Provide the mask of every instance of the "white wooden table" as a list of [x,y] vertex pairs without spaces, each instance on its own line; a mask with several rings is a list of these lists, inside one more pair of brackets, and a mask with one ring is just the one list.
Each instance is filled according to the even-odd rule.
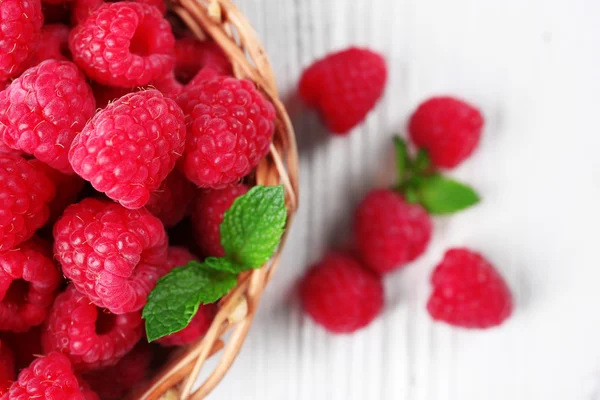
[[[259,315],[240,357],[211,399],[305,400],[400,399],[413,400],[600,400],[600,264],[598,231],[600,212],[600,0],[238,0],[239,5],[256,27],[272,59],[282,93],[292,95],[301,70],[317,57],[350,44],[369,45],[387,56],[390,74],[385,98],[364,124],[344,139],[327,136],[313,117],[301,113],[294,118],[301,149],[301,208],[280,268],[263,301]],[[332,336],[303,317],[293,296],[293,285],[305,268],[348,233],[352,208],[369,188],[380,183],[393,132],[403,132],[408,113],[425,97],[441,93],[457,94],[480,106],[486,115],[485,135],[477,154],[454,173],[476,187],[485,199],[480,206],[452,218],[436,220],[435,236],[425,257],[386,279],[386,306],[382,317],[365,330],[351,336]],[[484,252],[506,276],[518,301],[515,316],[501,328],[482,332],[461,331],[431,322],[425,310],[430,272],[448,246],[466,245]]]

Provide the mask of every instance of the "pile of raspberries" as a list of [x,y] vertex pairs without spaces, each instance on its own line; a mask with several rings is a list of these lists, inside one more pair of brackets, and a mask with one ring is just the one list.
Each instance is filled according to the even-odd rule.
[[268,153],[274,132],[276,110],[252,82],[234,78],[229,60],[214,42],[198,40],[170,25],[163,0],[140,0],[128,2],[106,2],[96,0],[2,0],[0,10],[0,399],[122,399],[131,387],[148,377],[154,366],[162,363],[170,348],[192,343],[205,334],[217,310],[215,305],[203,305],[187,328],[148,345],[140,312],[158,279],[174,268],[208,256],[223,256],[219,231],[223,215],[237,197],[249,191],[243,180]]

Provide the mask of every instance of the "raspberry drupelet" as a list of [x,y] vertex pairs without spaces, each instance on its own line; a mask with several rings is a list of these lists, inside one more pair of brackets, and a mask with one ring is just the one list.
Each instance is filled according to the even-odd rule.
[[129,210],[115,203],[88,198],[79,203],[69,206],[54,227],[54,249],[56,257],[62,265],[63,274],[72,280],[77,289],[88,296],[93,303],[116,314],[121,314],[139,310],[145,305],[147,296],[154,287],[158,279],[167,272],[165,265],[167,254],[167,237],[162,223],[145,209]]

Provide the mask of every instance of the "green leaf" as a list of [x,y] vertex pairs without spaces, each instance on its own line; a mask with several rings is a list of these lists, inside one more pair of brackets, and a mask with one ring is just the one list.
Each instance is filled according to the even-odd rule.
[[410,161],[408,155],[407,145],[405,140],[399,136],[394,136],[393,140],[395,148],[396,156],[396,168],[398,176],[398,180],[402,185],[406,171],[409,166]]
[[143,310],[142,316],[145,320],[146,332],[148,341],[153,341],[162,337],[181,330],[187,326],[196,313],[200,304],[207,304],[215,302],[229,292],[237,284],[237,276],[230,272],[216,270],[196,261],[192,261],[186,265],[174,269],[158,281],[156,286],[149,295],[147,302]]
[[220,227],[221,241],[227,257],[235,265],[239,266],[240,271],[260,267],[270,259],[279,245],[284,229],[287,216],[283,186],[255,186],[246,194],[237,198],[229,210],[225,213],[223,222]]
[[230,260],[226,258],[208,257],[203,262],[204,266],[214,270],[230,272],[236,274],[242,271],[244,268],[236,264]]
[[479,202],[480,199],[477,193],[470,187],[454,180],[440,175],[424,176],[418,182],[416,186],[416,192],[420,204],[427,209],[430,213],[439,215],[446,214],[450,214],[467,208]]
[[420,149],[417,154],[417,155],[413,164],[413,168],[416,173],[422,172],[427,170],[431,165],[431,161],[429,156],[426,150],[424,149]]
[[419,199],[415,188],[411,187],[407,187],[404,192],[404,194],[405,198],[408,203],[413,204],[419,203]]

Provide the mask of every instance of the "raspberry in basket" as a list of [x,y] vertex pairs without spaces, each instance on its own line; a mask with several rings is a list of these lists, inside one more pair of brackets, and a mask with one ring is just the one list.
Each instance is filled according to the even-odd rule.
[[316,109],[327,128],[335,134],[345,134],[365,119],[368,113],[382,96],[387,79],[387,68],[384,58],[379,54],[367,49],[353,47],[348,49],[331,54],[313,64],[304,71],[301,77],[299,85],[299,95],[308,106]]
[[418,147],[426,149],[434,165],[445,168],[454,168],[472,154],[479,142],[484,121],[480,111],[473,106],[461,100],[450,97],[433,97],[420,105],[410,118],[408,126],[408,130],[411,138]]
[[[16,77],[25,69],[25,63],[35,48],[43,22],[43,18],[40,0],[3,0],[0,4],[0,82]],[[7,110],[2,107],[2,111]]]
[[10,147],[32,155],[39,160],[64,173],[73,173],[68,161],[68,152],[75,135],[82,130],[85,124],[95,111],[95,101],[91,90],[84,77],[75,64],[67,61],[47,60],[37,66],[27,70],[6,89],[0,93],[0,116],[0,139]]
[[162,223],[145,209],[129,210],[115,203],[88,198],[79,203],[69,206],[54,227],[55,255],[61,264],[64,275],[72,280],[78,290],[87,295],[94,304],[108,309],[115,314],[120,314],[139,310],[144,306],[148,294],[153,288],[157,280],[166,272],[165,265],[167,254],[167,237]]
[[76,173],[91,183],[94,188],[128,208],[135,209],[142,207],[148,202],[151,193],[157,189],[174,167],[176,161],[183,152],[185,141],[185,128],[182,111],[174,100],[164,97],[158,90],[144,90],[125,95],[98,112],[88,123],[83,130],[73,141],[69,154],[69,160]]
[[8,345],[6,341],[0,340],[0,397],[7,392],[16,376],[15,371],[15,366],[12,352]]
[[222,257],[226,254],[221,244],[220,233],[220,225],[223,220],[224,214],[230,207],[236,198],[248,192],[249,187],[245,185],[233,185],[223,189],[215,190],[204,190],[199,192],[193,204],[192,211],[192,218],[195,240],[203,256],[211,256]]
[[425,251],[431,237],[433,228],[431,219],[425,210],[421,205],[408,203],[401,194],[391,190],[372,190],[361,202],[355,214],[354,233],[356,245],[363,262],[373,270],[379,273],[383,273],[392,271],[415,259]]
[[230,77],[220,76],[200,83],[194,87],[198,94],[197,98],[191,99],[184,93],[177,98],[186,114],[191,105],[195,105],[188,117],[186,148],[181,165],[188,179],[202,188],[221,188],[238,181],[250,172],[268,152],[274,132],[275,109],[271,103],[263,97],[252,82],[247,80],[240,80]]
[[190,82],[202,68],[207,67],[211,68],[221,75],[232,75],[232,69],[231,64],[219,46],[214,41],[201,41],[195,38],[187,37],[186,38],[178,39],[175,44],[175,76],[180,83],[185,84]]
[[353,332],[368,325],[382,310],[384,302],[384,288],[380,277],[371,271],[365,268],[350,255],[336,252],[332,252],[310,269],[300,283],[300,297],[303,308],[312,318],[316,322],[332,332],[337,333],[348,333]]
[[37,47],[26,63],[28,67],[34,67],[43,61],[53,59],[63,61],[68,61],[70,58],[70,51],[68,45],[68,39],[70,30],[66,25],[58,24],[43,25]]
[[54,299],[56,290],[61,282],[61,277],[57,267],[53,261],[50,245],[37,238],[35,238],[9,251],[0,253],[0,331],[6,331],[23,332],[34,326],[40,325],[45,319]]
[[142,336],[143,332],[143,323],[139,312],[133,312],[116,315],[97,307],[83,294],[78,291],[73,285],[69,285],[65,291],[58,296],[52,307],[42,332],[42,345],[44,352],[57,351],[67,355],[76,371],[89,371],[116,364],[120,359],[132,349]]
[[31,237],[37,229],[45,224],[49,216],[49,204],[55,195],[55,186],[44,174],[35,168],[22,157],[0,154],[0,252],[8,251]]
[[433,291],[427,304],[427,310],[434,320],[442,321],[455,326],[484,329],[499,325],[511,315],[513,308],[512,295],[505,281],[493,266],[480,254],[464,248],[447,250],[442,261],[435,269],[432,275],[431,280]]
[[82,23],[74,28],[70,37],[70,46],[74,61],[85,71],[87,76],[100,83],[112,86],[129,88],[146,85],[169,72],[174,66],[174,37],[168,22],[157,8],[146,4],[129,2],[105,3],[98,8]]
[[188,212],[196,191],[194,185],[189,182],[182,173],[177,170],[173,170],[167,177],[159,188],[150,195],[150,198],[145,208],[162,221],[165,227],[169,228],[174,226],[182,220]]

